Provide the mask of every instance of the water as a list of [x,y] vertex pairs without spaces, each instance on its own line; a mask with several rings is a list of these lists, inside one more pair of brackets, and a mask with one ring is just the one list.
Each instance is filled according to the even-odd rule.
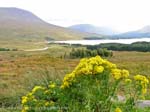
[[90,45],[95,45],[103,43],[115,43],[130,44],[136,42],[142,42],[140,41],[150,42],[150,38],[141,38],[137,39],[114,39],[116,40],[112,39],[114,40],[109,39],[99,40],[74,40],[60,41],[49,41],[49,43],[62,43],[71,44],[75,44]]

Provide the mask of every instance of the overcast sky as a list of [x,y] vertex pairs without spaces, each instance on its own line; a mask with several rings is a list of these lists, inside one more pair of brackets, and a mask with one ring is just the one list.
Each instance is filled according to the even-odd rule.
[[0,7],[16,7],[20,8],[25,9],[32,12],[44,20],[52,24],[54,24],[62,26],[69,26],[69,25],[85,23],[92,24],[99,26],[107,26],[120,31],[123,32],[132,30],[136,30],[146,25],[150,25],[150,0],[0,0]]

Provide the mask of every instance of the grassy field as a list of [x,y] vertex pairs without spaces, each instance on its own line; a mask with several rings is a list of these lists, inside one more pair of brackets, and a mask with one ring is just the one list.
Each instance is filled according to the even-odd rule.
[[22,50],[33,49],[37,49],[46,47],[48,45],[43,41],[45,40],[38,40],[40,41],[35,40],[31,39],[33,40],[25,40],[21,39],[17,41],[18,40],[14,40],[8,39],[10,40],[1,40],[0,44],[0,48],[4,48],[15,49]]
[[[48,83],[50,79],[51,80],[62,79],[65,74],[71,72],[79,62],[79,59],[69,59],[61,58],[66,54],[72,49],[70,47],[54,45],[49,45],[49,49],[45,51],[25,52],[27,51],[12,51],[0,52],[0,106],[5,108],[8,107],[13,106],[15,107],[20,106],[21,95],[22,96],[24,95],[29,91],[36,85],[40,85],[46,83]],[[145,52],[113,52],[113,57],[110,57],[107,59],[118,65],[119,69],[120,68],[128,69],[132,75],[139,74],[141,74],[149,76],[150,72],[150,54],[149,52],[143,53]],[[0,112],[7,112],[6,110],[0,109]],[[147,95],[146,99],[150,99],[150,95]]]

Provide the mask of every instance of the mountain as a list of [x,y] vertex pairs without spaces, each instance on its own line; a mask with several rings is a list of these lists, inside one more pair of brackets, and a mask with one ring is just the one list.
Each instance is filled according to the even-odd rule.
[[85,37],[93,36],[97,36],[102,37],[101,35],[90,34],[88,33],[84,33],[77,31],[76,31],[62,27],[61,27],[47,23],[32,13],[28,11],[22,9],[14,8],[0,8],[0,38],[1,42],[4,41],[9,40],[13,40],[20,41],[18,40],[24,41],[26,40],[31,41],[35,40],[35,41],[39,39],[40,40],[50,39],[59,40],[82,39]]
[[104,27],[99,27],[89,24],[78,24],[76,25],[71,26],[68,28],[75,30],[88,33],[92,33],[104,35],[113,35],[118,33],[119,32],[115,31],[110,28]]
[[134,31],[132,31],[120,34],[112,36],[114,37],[112,38],[137,38],[150,37],[150,26],[146,26],[138,30]]

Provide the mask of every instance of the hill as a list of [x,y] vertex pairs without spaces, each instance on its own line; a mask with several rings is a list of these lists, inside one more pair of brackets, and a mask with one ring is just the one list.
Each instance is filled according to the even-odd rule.
[[114,35],[113,38],[137,38],[150,37],[150,26],[146,26],[138,30],[134,31],[132,31],[124,33],[118,35]]
[[57,40],[68,40],[72,39],[74,40],[78,39],[82,39],[85,37],[96,36],[103,37],[100,35],[91,34],[87,33],[83,33],[78,31],[76,31],[62,27],[61,27],[47,23],[32,13],[28,11],[22,9],[14,8],[0,8],[0,43],[4,45],[8,44],[9,45],[13,43],[13,40],[16,44],[17,43],[21,41],[28,42],[38,41],[38,42],[46,40],[52,40],[50,39]]
[[88,33],[92,33],[104,35],[113,35],[118,33],[119,32],[115,31],[110,28],[104,27],[99,27],[89,24],[78,24],[76,25],[71,26],[68,28],[75,30]]

